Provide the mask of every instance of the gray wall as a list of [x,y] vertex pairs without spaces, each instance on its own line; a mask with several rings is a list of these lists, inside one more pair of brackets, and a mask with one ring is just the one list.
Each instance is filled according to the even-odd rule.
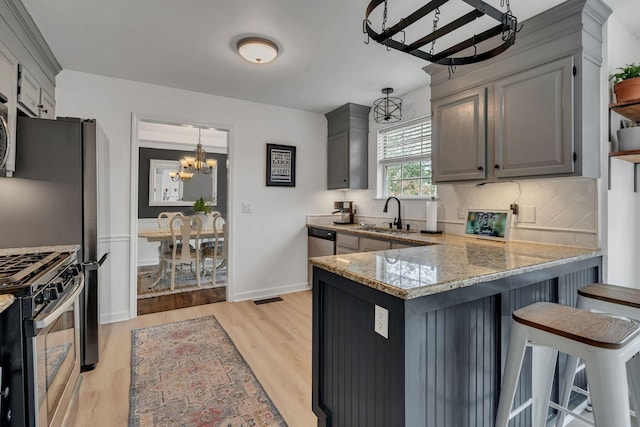
[[[187,214],[193,211],[191,206],[149,206],[149,183],[150,159],[171,160],[178,160],[185,156],[192,156],[194,151],[188,151],[168,150],[148,148],[139,148],[138,211],[138,218],[156,218],[162,212],[168,212],[179,211]],[[227,154],[207,153],[207,158],[213,158],[217,160],[217,191],[218,189],[217,206],[213,209],[219,212],[226,217],[227,201]],[[207,177],[200,177],[204,181],[208,179]],[[193,179],[197,179],[196,174]]]

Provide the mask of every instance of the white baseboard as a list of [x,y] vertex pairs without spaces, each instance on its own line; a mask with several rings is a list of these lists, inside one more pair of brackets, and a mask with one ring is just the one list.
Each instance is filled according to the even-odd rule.
[[130,320],[129,310],[118,311],[120,312],[107,313],[100,316],[100,324],[106,324],[119,322],[123,321]]
[[236,293],[232,301],[236,302],[250,300],[255,300],[269,298],[284,294],[303,291],[312,289],[306,281],[302,283],[289,285],[251,291]]
[[154,257],[156,258],[148,259],[139,259],[138,261],[138,265],[136,266],[140,267],[143,266],[158,265],[158,257]]

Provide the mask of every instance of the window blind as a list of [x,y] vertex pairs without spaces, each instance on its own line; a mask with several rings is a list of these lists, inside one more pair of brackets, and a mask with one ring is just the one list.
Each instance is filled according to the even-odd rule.
[[382,162],[386,160],[398,160],[430,157],[431,151],[431,117],[425,117],[402,125],[380,130],[378,133],[378,160]]

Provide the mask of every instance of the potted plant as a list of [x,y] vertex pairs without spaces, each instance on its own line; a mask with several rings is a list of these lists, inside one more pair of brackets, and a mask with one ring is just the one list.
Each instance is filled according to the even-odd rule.
[[212,210],[211,205],[212,207],[212,203],[211,201],[207,201],[202,197],[201,197],[195,201],[193,206],[193,210],[197,213],[206,214],[211,213]]
[[614,86],[613,87],[617,102],[622,102],[640,99],[640,64],[631,63],[617,69],[621,71],[610,75],[608,79],[613,80]]
[[202,196],[194,202],[193,209],[196,215],[201,215],[202,221],[202,226],[207,227],[209,217],[211,216],[213,202],[205,200]]

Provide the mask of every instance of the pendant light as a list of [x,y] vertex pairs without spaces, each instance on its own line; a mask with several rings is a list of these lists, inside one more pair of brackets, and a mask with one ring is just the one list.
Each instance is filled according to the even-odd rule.
[[211,174],[217,165],[217,160],[213,159],[206,159],[206,152],[203,148],[201,142],[201,128],[198,128],[198,142],[193,157],[189,156],[180,159],[180,166],[178,171],[168,173],[173,181],[187,181],[191,179],[195,173],[202,174]]
[[402,99],[397,97],[390,97],[389,94],[394,92],[392,88],[385,88],[381,90],[385,97],[374,100],[374,119],[376,123],[391,123],[400,121],[402,118],[402,113],[401,109],[402,105]]

